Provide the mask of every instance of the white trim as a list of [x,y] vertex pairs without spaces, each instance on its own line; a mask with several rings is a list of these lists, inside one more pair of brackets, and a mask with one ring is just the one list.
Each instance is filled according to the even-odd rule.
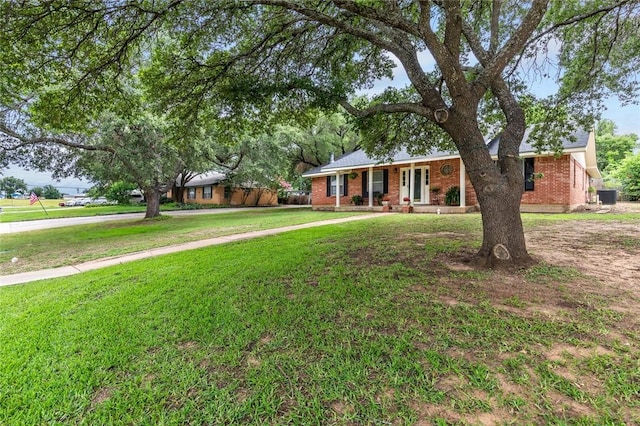
[[373,207],[373,168],[371,165],[368,169],[367,179],[368,191],[368,205],[369,207]]
[[341,188],[340,185],[340,176],[341,176],[338,171],[335,173],[336,179],[336,207],[340,207]]
[[[430,195],[431,165],[422,165],[417,167],[412,163],[410,168],[400,168],[399,193],[401,203],[404,203],[403,198],[408,196],[410,199],[410,205],[414,205],[415,203],[422,204],[431,204]],[[415,194],[415,185],[417,184],[421,185],[421,199],[419,200],[414,199],[413,194]],[[420,182],[416,182],[415,173],[416,170],[421,170],[421,176],[422,178]],[[425,178],[428,174],[429,178],[429,182],[425,183]],[[405,176],[406,181],[406,185],[403,185],[403,176]]]

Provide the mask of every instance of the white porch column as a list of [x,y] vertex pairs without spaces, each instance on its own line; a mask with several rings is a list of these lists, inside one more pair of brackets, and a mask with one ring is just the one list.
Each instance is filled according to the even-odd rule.
[[460,161],[460,206],[465,208],[466,204],[466,171],[465,166],[461,158]]
[[340,196],[341,192],[340,181],[340,175],[338,171],[336,171],[336,207],[340,207]]
[[[415,174],[415,163],[412,162],[410,165],[410,169],[408,179],[408,196],[410,200],[410,204],[413,205],[414,203],[414,196]],[[403,203],[403,201],[401,198],[400,202]]]
[[368,200],[368,205],[369,207],[373,207],[373,168],[371,165],[368,170],[367,182],[368,186],[368,195],[369,193]]

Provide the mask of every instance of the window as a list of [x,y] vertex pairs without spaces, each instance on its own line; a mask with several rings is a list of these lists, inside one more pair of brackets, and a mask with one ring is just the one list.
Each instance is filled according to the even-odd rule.
[[196,197],[196,189],[193,187],[189,188],[188,189],[188,193],[187,198],[190,199],[195,199]]
[[524,170],[523,168],[524,174],[524,191],[534,191],[534,158],[525,158],[523,164]]
[[[327,196],[336,196],[336,175],[327,176]],[[341,175],[340,186],[341,196],[345,196],[348,195],[348,183],[347,174]]]
[[[373,171],[372,179],[373,187],[373,195],[384,193],[388,193],[388,169]],[[362,171],[362,189],[364,197],[368,197],[368,179],[369,175],[367,171]]]
[[384,174],[383,170],[378,170],[373,172],[372,176],[373,186],[373,192],[376,193],[384,193]]
[[212,199],[212,186],[205,186],[203,189],[203,199]]

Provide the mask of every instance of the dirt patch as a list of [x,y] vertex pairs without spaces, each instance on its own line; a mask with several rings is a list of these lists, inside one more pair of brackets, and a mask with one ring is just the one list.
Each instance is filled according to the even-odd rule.
[[[587,308],[593,303],[604,302],[607,308],[624,314],[633,314],[624,316],[627,326],[635,328],[639,325],[636,313],[640,310],[640,248],[640,224],[611,221],[589,221],[582,220],[537,228],[526,233],[528,247],[531,254],[546,264],[574,268],[585,278],[571,281],[562,288],[564,306],[569,307]],[[579,294],[588,295],[588,299],[570,299],[569,296]]]
[[91,401],[91,408],[93,409],[109,400],[113,394],[115,390],[111,387],[102,387],[97,390],[94,394]]

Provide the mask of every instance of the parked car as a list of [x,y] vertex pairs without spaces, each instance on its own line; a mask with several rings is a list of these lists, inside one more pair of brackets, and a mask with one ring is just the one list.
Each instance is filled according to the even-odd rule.
[[84,205],[101,205],[108,204],[108,200],[104,197],[99,197],[97,198],[93,198],[83,199],[85,200]]
[[75,199],[68,199],[64,201],[64,206],[66,207],[70,207],[78,205],[77,203],[76,205],[77,200]]

